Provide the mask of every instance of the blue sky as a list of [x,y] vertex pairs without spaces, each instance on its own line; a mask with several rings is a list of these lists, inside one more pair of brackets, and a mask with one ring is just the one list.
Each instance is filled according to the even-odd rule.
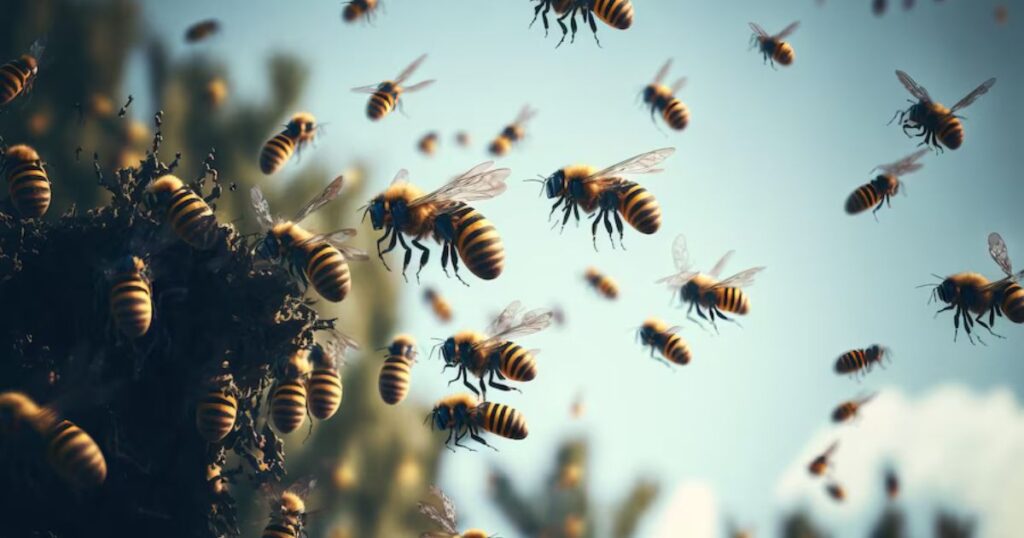
[[[484,501],[483,468],[496,459],[535,485],[562,437],[585,434],[594,442],[590,476],[598,502],[610,502],[637,474],[658,477],[666,491],[640,535],[652,533],[677,483],[700,481],[713,491],[719,509],[768,532],[782,501],[775,493],[782,475],[821,428],[835,403],[869,389],[891,387],[912,400],[950,383],[981,394],[1006,389],[1019,400],[1024,383],[1019,351],[1024,328],[1002,323],[1005,339],[984,347],[952,342],[952,319],[933,319],[927,290],[914,288],[938,275],[971,269],[998,276],[986,252],[986,234],[999,230],[1024,268],[1024,220],[1019,127],[1024,121],[1019,20],[999,28],[992,20],[993,1],[921,3],[915,10],[874,18],[866,1],[817,4],[810,0],[710,2],[635,0],[636,24],[625,33],[601,26],[602,49],[583,31],[574,45],[553,49],[558,37],[527,26],[533,11],[525,1],[391,0],[374,25],[342,25],[339,2],[291,3],[226,1],[145,2],[148,20],[184,55],[181,32],[199,18],[216,17],[224,22],[224,34],[197,49],[229,61],[233,91],[245,98],[263,98],[265,58],[274,50],[288,50],[304,58],[313,72],[300,106],[332,126],[309,160],[340,170],[357,158],[370,159],[382,174],[369,180],[382,188],[402,166],[426,190],[485,159],[485,145],[527,102],[539,110],[524,142],[499,164],[513,169],[508,193],[477,206],[501,231],[508,255],[506,272],[495,282],[470,281],[469,289],[445,279],[436,265],[424,272],[424,282],[438,285],[458,312],[453,326],[439,327],[420,302],[421,287],[406,285],[404,330],[424,341],[459,328],[484,328],[488,317],[516,298],[530,307],[561,304],[570,324],[523,340],[524,346],[541,348],[539,378],[502,400],[524,411],[532,429],[528,441],[500,443],[501,455],[460,453],[444,462],[444,483],[465,508],[466,523],[515,537],[513,529]],[[518,182],[575,162],[602,166],[664,145],[678,148],[660,175],[638,178],[662,202],[664,226],[654,237],[627,231],[625,251],[591,248],[589,229],[548,230],[548,201],[537,197],[536,185]],[[846,216],[842,203],[877,164],[892,162],[913,151],[916,143],[886,123],[909,96],[892,74],[899,67],[949,106],[991,75],[1000,79],[994,89],[965,112],[966,141],[960,150],[924,157],[924,169],[906,178],[909,193],[873,218]],[[671,242],[679,232],[687,235],[695,265],[707,269],[729,248],[738,251],[725,274],[757,265],[768,266],[749,290],[753,308],[742,329],[728,325],[714,337],[685,322],[656,278],[672,272]],[[691,109],[691,125],[682,133],[658,131],[633,99],[667,57],[676,59],[672,74],[690,79],[679,95]],[[405,112],[373,124],[364,117],[365,97],[348,90],[391,77],[422,52],[431,54],[412,81],[436,77],[437,84],[406,99]],[[682,325],[695,361],[673,373],[646,358],[630,332],[652,314]],[[795,19],[803,23],[790,40],[797,54],[793,67],[771,70],[748,45],[750,20],[776,32]],[[895,363],[858,383],[832,375],[831,364],[840,352],[878,342],[895,349]],[[413,398],[429,402],[448,392],[438,364],[422,361],[415,371]],[[604,302],[582,284],[582,270],[592,263],[617,279],[623,289],[618,303]],[[864,520],[853,509],[822,514],[841,536],[862,534]],[[414,142],[429,129],[442,132],[442,145],[434,159],[417,154]],[[581,422],[568,420],[568,405],[582,389],[588,411]],[[476,139],[470,150],[455,147],[451,137],[462,128]],[[953,495],[920,500],[921,508],[959,502]],[[127,85],[143,86],[140,72]]]

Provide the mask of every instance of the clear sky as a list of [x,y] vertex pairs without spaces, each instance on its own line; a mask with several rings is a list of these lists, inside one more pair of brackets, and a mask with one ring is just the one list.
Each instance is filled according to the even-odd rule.
[[[303,56],[313,74],[300,106],[332,126],[310,158],[338,171],[357,158],[368,158],[383,174],[369,179],[383,188],[398,168],[409,168],[413,181],[427,189],[487,158],[484,146],[527,102],[539,110],[524,142],[499,164],[513,169],[508,193],[477,206],[501,231],[508,255],[506,272],[494,283],[470,279],[471,288],[445,279],[436,264],[424,272],[424,282],[439,285],[458,311],[454,326],[438,327],[420,301],[421,287],[405,285],[406,316],[400,328],[425,341],[460,328],[484,328],[488,317],[516,298],[533,307],[562,304],[569,326],[525,339],[523,345],[541,348],[539,378],[501,400],[525,412],[531,437],[522,442],[499,441],[501,453],[460,453],[445,460],[442,481],[464,508],[466,523],[516,537],[513,529],[485,501],[484,468],[496,460],[532,485],[540,481],[560,438],[583,433],[593,441],[590,476],[598,502],[610,502],[639,474],[658,478],[665,491],[640,534],[653,535],[680,483],[697,482],[710,491],[719,514],[729,513],[767,533],[781,507],[822,500],[821,485],[808,480],[787,485],[784,475],[827,428],[827,414],[837,402],[868,390],[891,389],[901,402],[935,398],[934,387],[950,386],[978,398],[999,390],[1016,410],[1024,385],[1020,352],[1024,327],[1001,324],[1007,340],[990,340],[988,348],[953,342],[951,318],[933,319],[927,291],[914,286],[963,269],[998,275],[986,252],[986,234],[999,230],[1024,268],[1024,185],[1020,176],[1023,66],[1019,59],[1022,13],[1011,9],[1009,25],[996,26],[990,0],[935,3],[924,0],[910,13],[896,8],[883,18],[872,17],[868,1],[740,0],[729,2],[635,0],[636,24],[625,33],[599,25],[603,49],[583,30],[574,45],[554,49],[558,31],[545,39],[541,28],[526,29],[533,12],[525,0],[386,0],[387,10],[371,25],[342,25],[339,2],[218,1],[146,2],[148,20],[182,55],[181,31],[201,17],[221,18],[224,34],[198,49],[228,60],[235,93],[262,98],[265,58],[277,49]],[[537,197],[536,185],[518,181],[576,162],[602,166],[665,145],[678,148],[660,175],[638,178],[660,201],[664,214],[662,230],[650,237],[627,230],[626,250],[592,249],[588,229],[549,230],[547,201]],[[993,90],[965,111],[966,141],[961,149],[924,157],[924,169],[906,178],[909,194],[878,215],[846,216],[842,203],[877,164],[892,162],[913,151],[916,144],[887,122],[909,97],[892,72],[908,71],[938,100],[951,105],[991,75],[1000,79]],[[670,246],[678,233],[686,234],[696,266],[707,269],[729,248],[737,251],[726,274],[757,265],[768,266],[751,289],[752,311],[740,328],[727,325],[714,337],[689,324],[655,279],[673,271]],[[676,59],[672,74],[690,79],[679,95],[691,109],[691,124],[682,134],[656,129],[633,98],[668,56]],[[412,81],[435,77],[439,83],[404,100],[406,113],[373,124],[364,117],[365,97],[348,89],[390,78],[423,52],[431,54]],[[682,325],[695,361],[673,373],[646,358],[631,331],[652,314]],[[797,54],[793,67],[771,70],[748,45],[750,20],[776,32],[795,19],[803,24],[790,40]],[[843,351],[879,342],[895,350],[895,363],[858,383],[831,374],[832,361]],[[861,535],[881,504],[880,490],[864,493],[868,502],[819,514],[841,536]],[[448,392],[437,362],[422,361],[415,371],[413,398],[430,402]],[[605,303],[583,285],[580,274],[593,263],[620,281],[620,301]],[[923,474],[912,507],[963,504],[958,488],[931,491]],[[442,145],[433,159],[417,154],[414,142],[429,129],[442,132]],[[570,422],[567,408],[582,389],[588,410],[583,421]],[[845,439],[882,431],[860,424],[836,432]],[[474,135],[472,149],[456,148],[452,136],[461,128]],[[937,446],[917,438],[949,466],[965,465]],[[144,84],[138,72],[128,84]]]

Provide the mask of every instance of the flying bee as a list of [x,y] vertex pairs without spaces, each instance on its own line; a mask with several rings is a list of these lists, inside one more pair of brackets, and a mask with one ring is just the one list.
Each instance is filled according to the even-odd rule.
[[299,112],[292,116],[282,131],[267,141],[260,150],[259,161],[260,169],[266,176],[276,173],[295,153],[299,152],[316,138],[320,128],[314,116],[307,112]]
[[891,500],[895,499],[899,496],[900,487],[899,478],[894,469],[890,467],[885,470],[885,489],[887,497]]
[[186,43],[195,43],[206,39],[218,33],[221,28],[220,22],[215,19],[208,19],[193,24],[186,29],[185,36]]
[[352,23],[362,18],[368,21],[375,15],[376,10],[379,6],[379,0],[352,0],[346,4],[341,13],[342,19],[347,23]]
[[990,255],[1004,273],[1005,277],[988,285],[986,289],[992,290],[993,294],[990,308],[989,327],[993,324],[995,315],[1004,315],[1014,323],[1024,323],[1024,289],[1019,282],[1024,275],[1024,271],[1014,273],[1012,265],[1005,242],[998,233],[991,233],[988,238],[989,251]]
[[761,26],[752,22],[748,24],[754,33],[751,39],[751,48],[755,47],[759,48],[765,62],[770,62],[774,69],[775,63],[785,66],[791,65],[795,56],[794,48],[787,42],[783,40],[793,33],[799,27],[799,21],[792,23],[776,35],[769,35]]
[[658,231],[661,223],[661,210],[655,197],[639,184],[619,177],[624,174],[649,174],[663,171],[655,167],[674,152],[675,148],[662,148],[638,155],[602,170],[596,170],[588,165],[572,165],[558,170],[544,180],[535,180],[543,184],[548,199],[557,199],[551,208],[549,219],[561,205],[563,228],[573,216],[579,221],[581,207],[587,215],[593,214],[592,234],[595,247],[598,227],[602,221],[611,241],[613,237],[611,219],[613,215],[621,244],[623,233],[623,219],[640,233],[649,235]]
[[15,100],[18,96],[28,95],[32,90],[38,74],[38,69],[45,47],[44,40],[38,39],[31,46],[29,52],[0,66],[0,107],[6,106]]
[[923,137],[922,145],[927,145],[940,150],[944,147],[954,150],[963,145],[964,131],[961,121],[962,117],[957,115],[956,112],[970,105],[981,96],[987,93],[996,82],[996,78],[990,78],[975,89],[949,109],[932,99],[927,90],[916,82],[906,73],[900,70],[896,70],[897,77],[904,86],[918,101],[905,110],[898,111],[894,119],[898,117],[904,133],[910,136],[907,129],[918,129],[916,137]]
[[24,218],[41,218],[47,211],[51,201],[51,185],[43,162],[38,153],[28,145],[18,144],[5,149],[0,156],[0,169],[6,178],[11,202],[18,214]]
[[[445,368],[457,368],[457,374],[453,382],[461,378],[465,386],[475,393],[486,398],[486,385],[505,391],[514,389],[498,381],[508,380],[526,383],[537,376],[536,350],[527,350],[510,340],[523,337],[542,331],[551,325],[553,313],[546,309],[536,309],[523,313],[520,301],[513,301],[492,321],[485,334],[469,331],[462,331],[448,338],[440,345],[442,356],[446,362]],[[479,379],[479,391],[467,380],[470,373]]]
[[417,146],[418,150],[425,155],[429,156],[433,156],[436,151],[439,140],[439,135],[435,130],[427,133],[418,141]]
[[471,143],[471,136],[465,131],[458,131],[455,136],[457,145],[464,148],[469,146]]
[[399,99],[402,94],[415,92],[423,89],[434,83],[436,80],[428,80],[409,86],[403,86],[404,81],[408,79],[426,58],[426,53],[418,58],[403,71],[393,80],[387,80],[375,85],[365,86],[351,89],[357,93],[371,94],[366,111],[368,118],[373,121],[379,121],[397,107],[401,110],[401,103]]
[[513,122],[505,127],[491,143],[488,149],[491,154],[498,157],[506,155],[513,146],[525,137],[525,126],[528,121],[537,115],[537,110],[531,109],[529,105],[525,104]]
[[688,365],[692,358],[692,354],[688,344],[676,333],[681,329],[677,326],[671,328],[664,322],[655,318],[650,318],[644,322],[637,332],[637,336],[644,346],[650,347],[651,357],[654,358],[655,351],[659,352],[667,362],[683,366]]
[[610,277],[602,273],[596,267],[588,267],[584,274],[584,278],[594,289],[598,291],[600,295],[608,299],[613,300],[618,297],[619,289],[618,284]]
[[901,180],[902,176],[920,169],[923,165],[917,162],[928,150],[922,149],[896,162],[877,166],[875,170],[883,172],[873,180],[857,188],[846,200],[845,207],[846,214],[855,215],[873,207],[872,214],[877,214],[884,204],[891,207],[890,202],[891,197],[897,194],[903,185]]
[[679,78],[671,87],[663,85],[662,82],[672,64],[671,58],[658,71],[653,81],[646,86],[642,92],[643,101],[650,110],[652,122],[656,113],[660,113],[668,126],[675,130],[682,130],[689,124],[689,111],[685,104],[674,95],[686,84],[686,77]]
[[[506,188],[505,181],[511,171],[507,168],[491,169],[494,163],[489,161],[476,166],[429,194],[425,194],[408,181],[408,171],[400,170],[389,187],[362,207],[363,218],[369,215],[374,230],[385,230],[377,242],[378,256],[389,271],[382,254],[392,251],[399,243],[405,251],[402,273],[404,277],[412,256],[412,251],[406,242],[406,237],[410,238],[412,245],[421,251],[417,276],[427,263],[430,251],[419,241],[431,235],[442,247],[441,264],[446,276],[449,257],[456,277],[465,284],[458,272],[459,257],[473,274],[484,280],[492,280],[500,275],[504,267],[504,248],[497,230],[479,211],[468,205],[468,202],[490,199],[503,193]],[[390,241],[386,249],[382,251],[381,244],[390,237]]]
[[164,209],[166,219],[178,237],[191,247],[202,250],[207,250],[213,248],[220,236],[220,230],[213,211],[204,199],[190,188],[179,178],[170,174],[166,174],[151,183],[147,188],[146,195],[147,205],[153,209]]
[[835,441],[822,453],[815,457],[808,465],[808,472],[813,476],[822,476],[832,467],[831,458],[838,447],[838,441]]
[[146,263],[140,258],[135,256],[127,256],[121,260],[113,270],[109,294],[111,315],[118,329],[126,336],[133,339],[142,337],[149,331],[153,316],[152,288]]
[[972,272],[962,272],[948,276],[937,285],[933,286],[929,303],[937,299],[948,306],[936,311],[936,317],[939,313],[954,309],[954,341],[956,340],[962,318],[965,331],[973,344],[974,340],[972,333],[973,325],[977,323],[991,332],[991,326],[981,319],[985,313],[990,311],[993,304],[993,288],[990,281],[981,274]]
[[217,108],[225,102],[229,93],[229,89],[226,81],[221,77],[213,77],[204,86],[203,91],[206,103],[212,108]]
[[[217,443],[223,440],[234,428],[238,411],[238,401],[239,391],[230,373],[225,372],[211,377],[207,382],[207,390],[199,399],[196,408],[196,421],[197,429],[202,437],[209,443]],[[227,363],[223,363],[223,367],[227,368]]]
[[836,423],[841,423],[855,418],[862,407],[876,397],[877,393],[872,394],[843,402],[834,409],[831,414],[832,421]]
[[338,176],[320,193],[303,206],[292,220],[276,220],[271,216],[269,205],[258,186],[252,188],[251,193],[252,202],[259,222],[267,236],[257,249],[261,256],[282,261],[293,275],[305,286],[311,285],[321,297],[330,302],[341,302],[348,294],[352,286],[348,260],[368,260],[367,254],[359,249],[345,245],[344,241],[356,235],[355,229],[343,229],[325,234],[315,234],[302,228],[299,223],[337,197],[342,188],[344,180],[342,176]]
[[481,529],[470,529],[460,533],[457,529],[457,518],[455,506],[451,499],[441,490],[436,486],[431,485],[429,489],[432,495],[438,498],[441,502],[442,510],[432,505],[422,502],[418,503],[419,511],[441,527],[443,532],[428,531],[420,534],[420,538],[497,538],[497,535],[491,535]]
[[424,291],[424,298],[428,303],[435,316],[443,323],[447,323],[451,321],[452,315],[452,310],[451,306],[446,299],[442,296],[433,288],[426,288]]
[[678,235],[673,244],[673,258],[678,271],[675,275],[661,278],[655,283],[667,283],[670,288],[678,289],[682,301],[689,304],[687,312],[688,319],[698,321],[690,316],[694,308],[701,319],[709,320],[714,327],[716,318],[728,321],[735,322],[732,318],[726,317],[723,312],[739,315],[746,315],[750,309],[750,300],[742,289],[753,283],[755,275],[762,271],[766,267],[756,267],[745,270],[721,281],[716,280],[735,251],[728,251],[706,275],[692,269],[684,235]]
[[834,501],[839,502],[843,502],[846,498],[846,492],[844,488],[837,482],[828,482],[825,487],[826,492]]
[[599,46],[595,16],[610,27],[621,30],[625,30],[631,27],[635,15],[633,6],[630,0],[535,0],[539,3],[534,9],[534,16],[531,27],[540,15],[547,36],[549,25],[548,13],[553,9],[557,17],[556,21],[562,32],[562,37],[556,48],[562,44],[570,32],[563,21],[569,19],[571,30],[570,43],[573,43],[578,27],[576,20],[578,14],[581,21],[580,26],[589,26]]
[[347,339],[344,344],[334,342],[326,346],[315,343],[309,352],[312,369],[308,377],[308,409],[311,415],[317,419],[324,420],[331,418],[337,411],[343,399],[343,388],[341,376],[338,367],[339,358],[345,348],[357,348],[353,341]]
[[409,335],[401,334],[397,335],[387,349],[387,355],[380,372],[378,385],[380,396],[385,403],[392,405],[400,403],[408,394],[411,382],[411,370],[416,358],[416,344],[414,338]]
[[876,364],[882,364],[882,360],[891,359],[891,350],[878,344],[875,344],[867,348],[851,350],[846,352],[836,360],[834,369],[836,373],[841,375],[848,374],[855,375],[862,374],[866,375],[872,368]]

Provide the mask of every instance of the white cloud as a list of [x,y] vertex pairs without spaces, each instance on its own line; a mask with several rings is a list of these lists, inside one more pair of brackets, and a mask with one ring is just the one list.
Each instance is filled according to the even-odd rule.
[[713,538],[717,536],[720,524],[714,492],[709,486],[698,482],[684,482],[676,488],[671,499],[665,508],[661,517],[655,525],[654,538]]
[[[997,389],[981,395],[961,385],[947,385],[935,389],[916,399],[909,398],[898,388],[883,389],[875,400],[864,407],[855,424],[823,428],[813,436],[798,456],[783,473],[777,485],[776,497],[784,507],[809,501],[816,513],[833,518],[850,518],[860,514],[883,495],[881,471],[890,461],[899,471],[902,498],[952,506],[977,516],[983,536],[1011,536],[1024,526],[1024,511],[1019,510],[1020,499],[1024,498],[1024,411],[1008,389]],[[806,472],[806,465],[835,439],[841,440],[834,457],[834,476],[847,489],[847,501],[839,506],[824,495],[822,479],[814,479]]]

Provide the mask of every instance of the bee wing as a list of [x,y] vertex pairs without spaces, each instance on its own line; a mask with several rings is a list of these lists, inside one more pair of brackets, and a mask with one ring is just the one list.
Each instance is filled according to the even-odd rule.
[[708,275],[713,278],[717,278],[728,262],[734,254],[735,250],[731,250],[726,252],[709,272]]
[[996,233],[991,233],[988,237],[988,245],[989,253],[992,258],[1000,267],[1007,276],[1013,276],[1013,272],[1012,263],[1008,255],[1008,250],[1006,245],[1000,234]]
[[497,341],[504,340],[508,340],[525,336],[530,335],[543,330],[550,326],[554,315],[549,309],[536,309],[526,313],[519,322],[514,323],[503,330],[493,334],[485,341],[488,346]]
[[670,92],[673,94],[677,93],[681,89],[686,85],[687,81],[687,77],[682,77],[677,79],[670,88]]
[[421,502],[418,505],[420,512],[439,524],[446,532],[457,534],[456,525],[457,524],[454,504],[448,496],[437,486],[431,485],[429,491],[441,501],[443,512],[435,507]]
[[511,327],[517,318],[522,307],[522,303],[517,300],[511,303],[492,321],[487,330],[487,335],[493,335],[504,331]]
[[336,248],[343,254],[346,259],[351,260],[365,261],[369,259],[368,254],[360,249],[343,244],[349,239],[357,235],[356,229],[342,229],[333,232],[321,234],[317,234],[303,241],[296,243],[296,247],[322,242],[327,242]]
[[427,57],[427,54],[423,54],[415,60],[407,67],[400,73],[397,76],[394,81],[395,84],[399,84],[410,77],[413,73],[422,63]]
[[293,222],[300,222],[338,196],[342,189],[344,182],[344,177],[339,175],[320,193],[309,201],[298,211],[293,219]]
[[685,236],[681,234],[675,238],[672,248],[672,253],[674,262],[678,273],[656,280],[655,283],[666,283],[674,287],[681,287],[698,273],[691,269],[692,265],[690,260],[687,246]]
[[717,283],[713,286],[714,288],[735,287],[745,287],[753,284],[754,278],[755,275],[765,269],[765,267],[755,267],[736,274],[722,281]]
[[876,169],[895,176],[900,176],[920,169],[923,165],[916,162],[930,150],[922,149],[896,162],[877,166]]
[[[457,532],[454,527],[454,522],[448,522],[437,508],[433,506],[422,503],[418,504],[420,513],[426,516],[439,525],[448,533],[455,533]],[[422,533],[420,537],[450,536],[450,534],[444,534],[432,532]]]
[[654,167],[675,152],[675,148],[669,147],[651,151],[635,156],[597,172],[586,178],[582,181],[587,182],[602,178],[620,175],[621,174],[645,174],[661,172],[662,170]]
[[370,85],[353,88],[352,87],[351,92],[371,94],[374,93],[378,90],[379,86],[378,84],[373,84],[375,85]]
[[410,206],[436,202],[467,202],[490,199],[503,193],[507,187],[505,181],[511,172],[509,168],[490,169],[494,162],[488,161],[477,166],[450,181],[438,189],[411,202]]
[[651,84],[657,85],[661,83],[661,82],[667,74],[672,64],[673,60],[672,58],[669,58],[659,70],[656,74]]
[[407,170],[403,168],[398,171],[390,184],[390,185],[394,185],[402,183],[407,183],[408,181],[409,174]]
[[677,325],[675,326],[670,327],[664,331],[664,334],[675,334],[681,331],[682,327]]
[[522,125],[537,115],[537,109],[532,109],[527,103],[521,110],[515,119],[514,123],[518,125]]
[[979,97],[987,93],[996,82],[996,78],[993,77],[987,80],[954,105],[951,109],[950,113],[954,113],[970,105]]
[[39,62],[41,61],[46,48],[47,42],[46,36],[41,36],[34,41],[30,46],[29,53]]
[[755,34],[762,38],[766,38],[770,37],[768,33],[758,24],[750,21],[749,25]]
[[826,457],[831,456],[835,451],[838,448],[839,442],[838,440],[832,442],[823,454]]
[[795,21],[789,25],[780,32],[772,37],[777,40],[783,40],[794,32],[799,26],[799,21]]
[[410,86],[404,87],[402,88],[403,93],[410,93],[418,91],[423,89],[431,85],[437,81],[433,79],[429,79]]
[[253,186],[250,192],[252,205],[255,211],[258,223],[263,230],[269,230],[273,225],[274,220],[270,212],[269,204],[265,198],[259,186]]
[[918,84],[906,73],[900,70],[896,70],[895,72],[899,80],[912,95],[921,101],[927,102],[931,102],[932,100],[927,90]]

